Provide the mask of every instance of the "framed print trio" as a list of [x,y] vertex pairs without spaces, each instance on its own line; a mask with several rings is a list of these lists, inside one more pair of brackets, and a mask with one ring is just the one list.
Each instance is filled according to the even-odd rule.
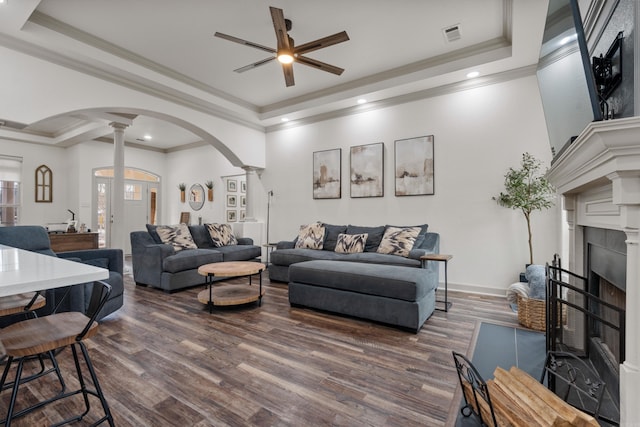
[[434,138],[431,134],[430,136],[425,136],[399,140],[395,140],[395,196],[430,195],[434,195]]

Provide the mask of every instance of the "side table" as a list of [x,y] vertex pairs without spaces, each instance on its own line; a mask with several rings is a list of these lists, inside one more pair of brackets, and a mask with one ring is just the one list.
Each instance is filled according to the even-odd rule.
[[452,306],[452,302],[448,302],[448,280],[447,273],[448,261],[453,258],[453,255],[443,254],[428,254],[420,257],[423,268],[425,263],[429,261],[444,262],[444,266],[445,278],[444,282],[445,286],[445,296],[444,300],[436,300],[436,302],[444,303],[444,309],[435,308],[438,310],[448,312],[448,309]]
[[267,269],[269,265],[269,261],[270,253],[277,247],[277,243],[268,243],[261,245],[266,248],[266,260],[265,264]]

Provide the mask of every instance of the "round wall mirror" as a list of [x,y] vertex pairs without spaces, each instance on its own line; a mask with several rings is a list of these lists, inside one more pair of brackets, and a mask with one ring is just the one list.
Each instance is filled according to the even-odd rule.
[[194,210],[199,210],[203,207],[205,195],[204,189],[202,185],[198,184],[194,184],[190,187],[189,194],[189,203],[190,207]]

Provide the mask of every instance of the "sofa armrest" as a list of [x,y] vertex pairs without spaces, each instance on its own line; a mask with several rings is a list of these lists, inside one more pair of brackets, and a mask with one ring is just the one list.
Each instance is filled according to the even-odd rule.
[[246,237],[237,237],[238,245],[254,245],[254,242],[252,238]]
[[135,231],[130,233],[131,246],[132,250],[132,261],[134,280],[139,283],[159,286],[163,269],[163,262],[165,258],[175,253],[173,246],[166,244],[160,244],[156,243],[147,231]]
[[295,241],[281,241],[276,243],[276,249],[293,249],[295,246]]
[[92,260],[100,258],[104,258],[108,259],[108,270],[123,274],[124,261],[123,252],[121,249],[88,249],[84,250],[61,252],[57,253],[59,258],[76,258],[82,261]]

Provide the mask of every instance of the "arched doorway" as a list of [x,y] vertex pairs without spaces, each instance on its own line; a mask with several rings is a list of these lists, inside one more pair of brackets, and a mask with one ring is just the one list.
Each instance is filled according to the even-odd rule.
[[[150,172],[134,168],[125,168],[124,176],[125,180],[124,185],[124,222],[123,229],[127,236],[131,231],[144,230],[147,223],[156,224],[159,216],[160,202],[160,177]],[[93,178],[94,182],[93,186],[94,190],[93,200],[95,208],[92,220],[93,228],[99,232],[99,247],[110,247],[112,216],[111,211],[112,201],[113,167],[94,169]],[[127,237],[124,249],[125,254],[131,254],[130,242]]]

